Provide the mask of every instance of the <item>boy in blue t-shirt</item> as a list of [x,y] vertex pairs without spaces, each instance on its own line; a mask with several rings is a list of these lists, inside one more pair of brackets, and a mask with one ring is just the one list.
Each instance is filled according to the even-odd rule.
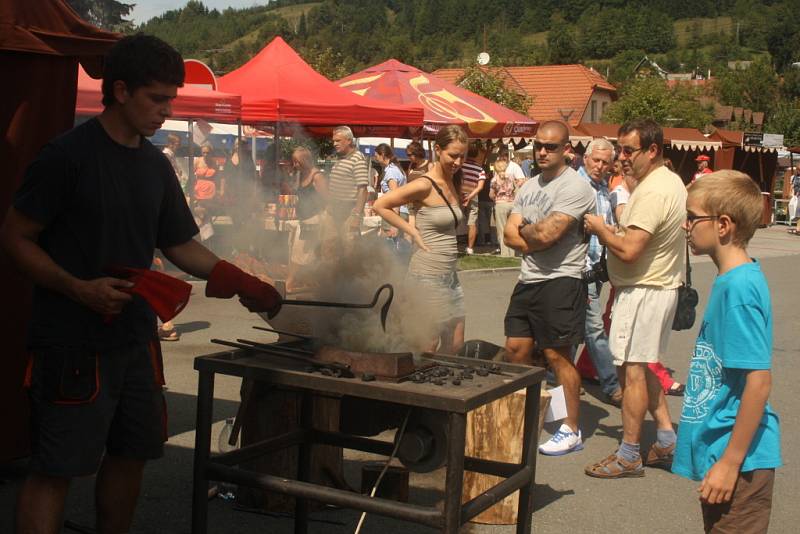
[[767,531],[770,515],[775,468],[782,466],[778,417],[767,402],[771,386],[772,318],[769,290],[759,263],[750,259],[745,248],[761,221],[763,202],[759,186],[746,175],[735,171],[717,171],[690,186],[687,201],[687,218],[684,227],[693,254],[709,254],[720,272],[713,285],[691,362],[672,470],[677,474],[701,482],[699,489],[705,532],[763,533]]

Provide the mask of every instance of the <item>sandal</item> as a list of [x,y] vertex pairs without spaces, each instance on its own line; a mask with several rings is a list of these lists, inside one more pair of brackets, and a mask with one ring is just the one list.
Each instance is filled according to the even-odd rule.
[[648,453],[645,465],[649,467],[661,467],[666,469],[670,468],[673,460],[675,447],[674,443],[667,447],[661,447],[655,442],[651,447]]
[[159,339],[162,341],[178,341],[180,338],[180,334],[176,329],[169,330],[165,330],[159,327],[158,332]]
[[622,458],[618,457],[616,453],[614,453],[597,463],[590,465],[585,468],[585,474],[592,477],[598,478],[611,479],[633,477],[642,477],[645,475],[641,458],[634,462],[628,462]]
[[683,396],[685,392],[685,385],[678,382],[674,382],[665,392],[666,395],[675,396]]

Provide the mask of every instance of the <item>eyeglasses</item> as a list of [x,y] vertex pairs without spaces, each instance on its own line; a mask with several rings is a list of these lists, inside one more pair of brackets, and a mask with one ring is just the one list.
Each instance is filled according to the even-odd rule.
[[627,146],[621,146],[620,149],[621,153],[628,157],[630,157],[635,153],[640,151],[644,148],[643,147],[635,148]]
[[558,143],[542,143],[535,140],[533,144],[535,152],[539,152],[543,147],[548,153],[552,153],[557,151],[564,146]]
[[712,220],[719,219],[719,216],[713,215],[701,215],[687,214],[686,219],[687,224],[688,228],[688,231],[691,231],[694,227],[696,223],[708,220]]

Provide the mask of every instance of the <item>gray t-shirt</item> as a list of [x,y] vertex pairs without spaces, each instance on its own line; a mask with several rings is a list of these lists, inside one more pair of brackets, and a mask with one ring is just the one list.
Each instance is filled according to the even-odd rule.
[[569,166],[557,177],[546,183],[540,174],[527,181],[518,191],[511,213],[518,213],[531,223],[536,223],[544,219],[552,212],[560,212],[576,219],[577,223],[570,227],[562,238],[548,249],[524,255],[519,279],[520,283],[534,283],[564,277],[581,278],[581,274],[585,267],[585,261],[589,241],[584,239],[583,224],[583,216],[587,213],[594,213],[596,208],[595,192],[588,182]]

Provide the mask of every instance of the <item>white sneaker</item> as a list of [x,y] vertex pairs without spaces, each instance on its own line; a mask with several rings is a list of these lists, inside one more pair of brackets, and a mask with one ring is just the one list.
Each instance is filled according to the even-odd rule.
[[466,254],[468,255],[472,255],[474,254],[474,250],[471,248],[467,247],[466,250]]
[[583,446],[581,434],[580,430],[576,433],[572,431],[570,427],[563,423],[558,431],[546,442],[539,446],[539,450],[540,454],[551,456],[558,456],[582,450]]

